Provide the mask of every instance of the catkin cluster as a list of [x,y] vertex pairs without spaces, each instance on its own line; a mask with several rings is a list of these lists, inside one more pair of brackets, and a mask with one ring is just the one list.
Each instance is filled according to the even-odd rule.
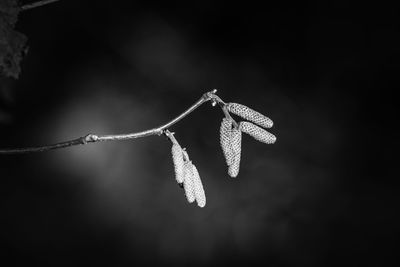
[[175,175],[176,180],[179,185],[184,188],[186,198],[189,203],[196,201],[199,207],[204,207],[206,204],[206,199],[204,190],[200,176],[198,171],[196,167],[192,162],[189,157],[187,151],[181,147],[177,141],[174,137],[172,133],[168,132],[167,131],[167,135],[170,139],[172,143],[171,151],[174,165]]
[[[273,124],[272,120],[260,113],[244,105],[236,103],[225,103],[218,98],[225,114],[220,126],[220,143],[228,168],[228,174],[232,177],[237,177],[240,169],[241,153],[242,133],[248,134],[258,141],[268,144],[274,144],[277,138],[271,133],[265,130],[265,128],[271,128]],[[180,146],[172,133],[167,130],[164,132],[172,143],[171,151],[173,160],[176,181],[184,190],[186,198],[189,203],[197,202],[199,207],[203,207],[207,204],[204,190],[197,167],[192,163],[186,150]],[[245,120],[238,123],[230,116],[233,114]]]
[[248,121],[242,121],[237,125],[230,116],[223,118],[220,128],[220,143],[228,168],[228,174],[232,177],[237,177],[240,168],[241,152],[241,145],[242,131],[259,141],[268,144],[272,144],[276,141],[276,137],[261,127],[267,128],[271,128],[273,124],[272,120],[258,112],[244,105],[235,103],[229,103],[225,105],[228,112],[232,113]]

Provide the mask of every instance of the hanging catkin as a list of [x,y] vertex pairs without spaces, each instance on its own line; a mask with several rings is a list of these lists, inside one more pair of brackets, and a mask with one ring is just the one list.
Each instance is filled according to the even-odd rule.
[[240,130],[240,129],[233,128],[231,132],[231,142],[230,142],[234,157],[231,165],[229,165],[228,170],[228,174],[232,177],[237,177],[238,173],[239,173],[241,157],[241,146],[242,134]]
[[189,203],[193,203],[195,200],[195,195],[193,177],[193,169],[191,161],[187,161],[184,165],[184,179],[183,184],[187,200]]
[[200,176],[198,171],[195,165],[193,163],[192,167],[193,175],[193,180],[194,188],[195,198],[199,207],[204,207],[206,204],[206,198],[204,190]]
[[244,105],[236,103],[228,103],[227,106],[228,111],[245,119],[255,123],[256,124],[265,128],[271,128],[273,125],[273,121],[269,118],[258,112]]
[[173,143],[171,150],[173,161],[175,173],[175,177],[178,184],[182,184],[184,180],[184,164],[183,153],[182,149],[178,143]]
[[233,163],[234,157],[234,153],[231,144],[231,136],[232,124],[232,120],[227,118],[223,118],[220,128],[220,143],[226,162],[227,166],[229,166]]
[[275,143],[276,139],[276,137],[272,134],[265,130],[249,122],[240,122],[240,126],[239,127],[243,132],[248,134],[254,138],[259,141],[267,144],[271,144]]

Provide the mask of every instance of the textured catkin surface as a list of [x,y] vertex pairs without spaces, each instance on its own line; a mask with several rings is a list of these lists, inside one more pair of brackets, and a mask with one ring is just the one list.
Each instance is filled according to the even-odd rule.
[[195,165],[193,163],[193,180],[194,192],[197,203],[199,207],[204,207],[206,204],[206,198],[205,193],[201,179],[198,171]]
[[183,183],[184,179],[184,161],[183,156],[182,149],[179,144],[173,144],[171,150],[173,161],[175,173],[175,177],[178,184],[179,184]]
[[236,103],[228,103],[227,106],[228,111],[234,114],[252,122],[253,122],[258,125],[265,128],[271,128],[273,125],[273,121],[269,118],[258,112],[244,105]]
[[251,136],[257,140],[264,143],[268,144],[272,144],[276,142],[276,137],[271,133],[249,122],[240,122],[240,124],[239,128],[245,133]]
[[184,165],[184,179],[183,184],[187,200],[189,203],[193,203],[195,200],[195,195],[193,177],[193,166],[191,162],[190,161],[186,161]]
[[227,118],[223,118],[220,128],[220,143],[226,162],[227,166],[229,166],[233,163],[234,157],[234,153],[231,144],[231,136],[232,124],[232,120],[231,120]]
[[242,134],[240,130],[238,129],[233,128],[231,132],[231,140],[230,144],[233,152],[233,159],[232,163],[229,167],[228,170],[228,174],[232,177],[236,177],[239,173],[241,157],[241,148]]

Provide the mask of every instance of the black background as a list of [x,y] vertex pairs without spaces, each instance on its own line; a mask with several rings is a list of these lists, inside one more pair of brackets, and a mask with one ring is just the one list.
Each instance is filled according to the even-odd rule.
[[302,266],[353,265],[389,266],[397,260],[398,211],[397,170],[398,136],[397,98],[400,39],[397,19],[398,10],[391,6],[361,4],[352,6],[345,1],[332,4],[265,3],[263,7],[244,2],[236,4],[200,1],[184,4],[123,1],[63,1],[21,13],[17,28],[28,36],[30,49],[22,64],[21,78],[16,81],[2,79],[1,86],[0,133],[1,147],[7,148],[52,143],[92,133],[105,134],[141,131],[164,123],[192,104],[205,92],[215,88],[222,99],[247,105],[272,118],[275,124],[271,131],[279,138],[275,145],[261,144],[245,135],[243,141],[241,170],[238,179],[228,177],[218,138],[219,124],[223,115],[218,108],[204,105],[171,129],[200,171],[207,197],[207,206],[203,209],[187,204],[183,192],[175,183],[169,144],[164,137],[150,137],[138,140],[93,144],[40,154],[0,156],[0,189],[2,261],[58,266],[91,265],[120,266],[145,265],[229,265]]

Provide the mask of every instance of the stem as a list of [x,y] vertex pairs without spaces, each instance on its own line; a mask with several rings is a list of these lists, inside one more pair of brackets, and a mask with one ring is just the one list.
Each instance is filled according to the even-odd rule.
[[215,88],[214,90],[206,93],[196,102],[184,112],[175,118],[165,124],[155,128],[139,132],[126,134],[108,135],[103,135],[89,134],[72,140],[44,146],[23,148],[9,149],[0,149],[0,154],[20,154],[36,152],[42,152],[62,148],[78,145],[84,145],[88,143],[93,143],[103,141],[112,141],[133,139],[155,135],[160,135],[164,133],[170,127],[188,115],[195,110],[200,106],[206,102],[211,101],[219,103],[223,102],[219,97],[215,95],[217,90]]
[[27,4],[22,6],[21,9],[23,11],[31,9],[42,6],[55,2],[60,1],[58,0],[40,0],[42,1],[38,1],[33,3]]
[[239,129],[239,124],[233,119],[228,110],[226,106],[228,105],[226,104],[221,102],[219,103],[222,110],[224,114],[227,119],[231,120],[235,128],[235,129]]

